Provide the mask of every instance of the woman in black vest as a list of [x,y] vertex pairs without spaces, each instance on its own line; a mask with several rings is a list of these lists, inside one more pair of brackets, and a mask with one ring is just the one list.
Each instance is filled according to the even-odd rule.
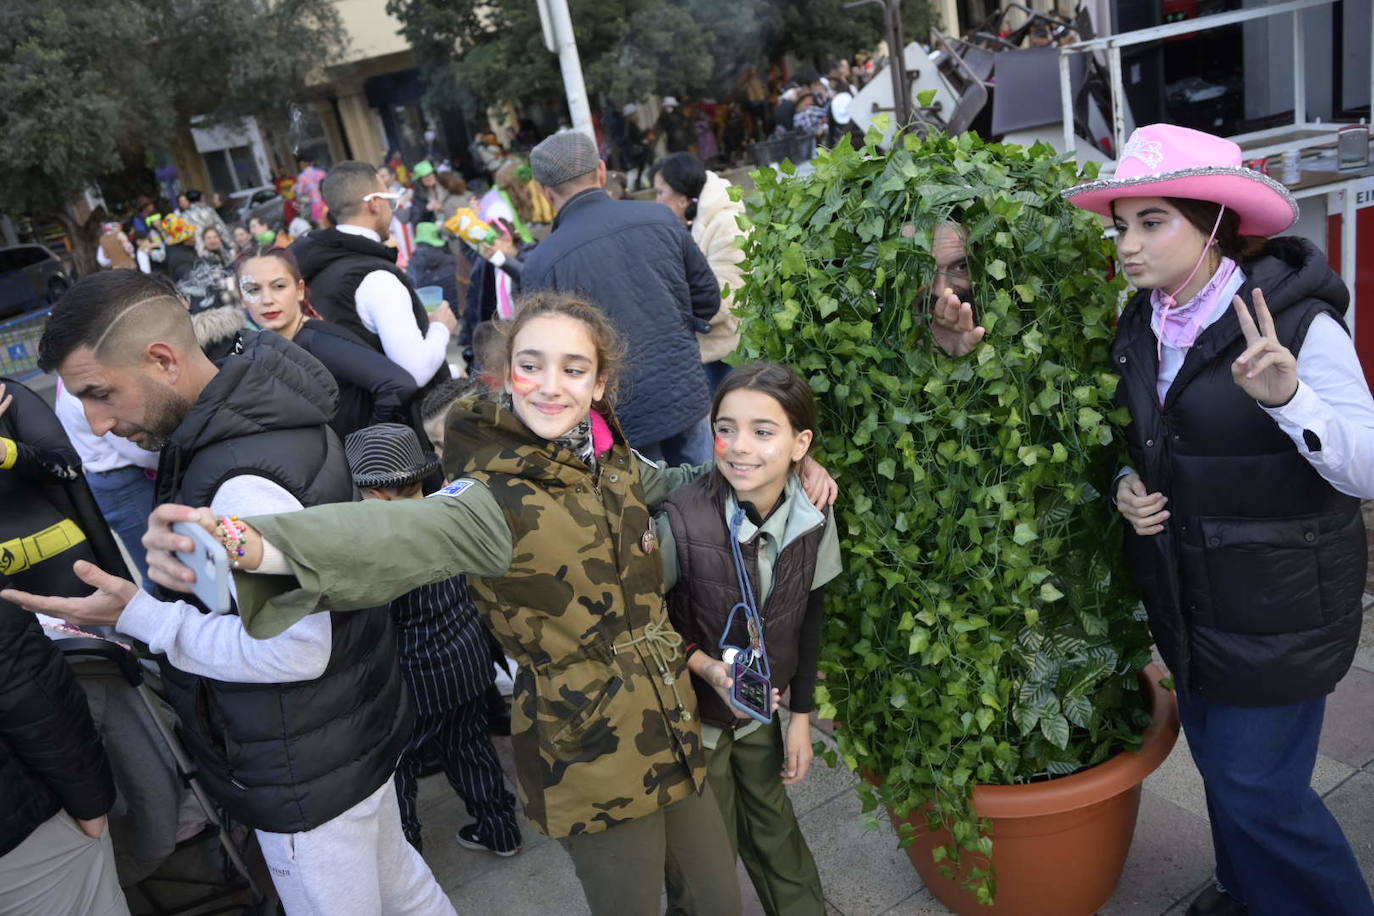
[[1319,250],[1302,238],[1267,238],[1292,226],[1298,207],[1282,185],[1242,166],[1239,146],[1206,133],[1154,124],[1133,133],[1114,176],[1065,191],[1070,202],[1114,220],[1118,258],[1138,291],[1124,309],[1112,353],[1119,398],[1132,414],[1127,439],[1133,467],[1121,472],[1114,500],[1131,527],[1126,546],[1159,649],[1175,678],[1182,723],[1205,786],[1217,864],[1217,882],[1194,901],[1188,914],[1374,914],[1374,903],[1340,827],[1310,785],[1327,695],[1348,670],[1359,638],[1367,558],[1360,499],[1374,497],[1374,405],[1343,319],[1350,296]]
[[423,433],[415,400],[418,389],[409,373],[341,326],[324,321],[310,307],[307,289],[294,255],[287,249],[261,247],[247,252],[237,263],[235,276],[242,301],[259,328],[276,332],[301,347],[321,362],[339,385],[338,405],[330,424],[341,439],[360,429],[374,424],[393,422],[408,425]]

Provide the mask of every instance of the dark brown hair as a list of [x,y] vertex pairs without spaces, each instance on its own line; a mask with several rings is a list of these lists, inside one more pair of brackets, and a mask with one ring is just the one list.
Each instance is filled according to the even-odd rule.
[[[1239,263],[1247,262],[1262,254],[1267,244],[1267,238],[1240,235],[1238,231],[1240,220],[1238,212],[1228,208],[1222,217],[1216,235],[1217,247],[1221,254]],[[1173,206],[1196,228],[1206,237],[1211,235],[1213,226],[1217,224],[1217,215],[1222,206],[1214,202],[1187,198],[1165,197],[1166,201]]]
[[724,397],[735,390],[751,390],[767,394],[780,405],[795,433],[810,429],[814,438],[817,434],[817,406],[810,386],[793,368],[769,362],[760,361],[733,369],[720,384],[715,393],[710,412],[710,421],[714,424]]
[[[294,281],[298,283],[304,278],[296,258],[289,248],[281,248],[273,246],[254,245],[243,250],[235,260],[233,266],[236,281],[240,280],[244,265],[250,260],[260,258],[273,258],[283,263]],[[321,317],[311,303],[310,292],[308,286],[304,290],[301,310],[307,318],[317,318]]]
[[466,182],[461,175],[451,171],[435,172],[439,184],[450,194],[461,196],[468,192],[468,187]]
[[504,377],[509,375],[513,344],[518,334],[528,322],[539,317],[565,316],[578,321],[586,327],[596,349],[597,375],[606,379],[605,393],[601,402],[594,403],[593,407],[600,410],[613,404],[619,373],[624,359],[625,349],[622,337],[603,311],[590,301],[567,293],[547,291],[524,295],[518,300],[512,321],[500,323],[500,329],[504,336],[504,346],[501,351],[504,362],[501,366],[483,367],[483,371]]

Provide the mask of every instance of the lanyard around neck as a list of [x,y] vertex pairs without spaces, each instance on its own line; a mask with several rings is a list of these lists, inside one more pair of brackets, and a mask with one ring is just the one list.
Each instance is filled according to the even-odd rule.
[[[771,670],[768,660],[764,635],[763,621],[755,599],[754,589],[739,545],[739,532],[746,514],[743,508],[737,508],[731,520],[729,534],[741,598],[729,611],[718,645],[723,649],[732,648],[749,653],[750,665],[757,658],[759,672],[771,679]],[[746,647],[731,646],[728,639],[736,614],[742,611],[745,617],[751,645]],[[754,646],[754,634],[757,634],[757,644]]]

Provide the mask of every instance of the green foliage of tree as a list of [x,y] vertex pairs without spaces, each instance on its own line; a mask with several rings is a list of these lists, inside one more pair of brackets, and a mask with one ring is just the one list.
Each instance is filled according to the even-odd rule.
[[[839,481],[838,523],[847,571],[828,595],[829,622],[817,695],[819,716],[836,719],[839,754],[850,769],[875,777],[880,789],[861,783],[866,810],[927,811],[932,827],[948,822],[958,845],[936,852],[946,868],[958,869],[961,851],[996,852],[969,805],[973,784],[1013,784],[1071,773],[1136,745],[1148,721],[1135,674],[1149,661],[1150,640],[1122,555],[1122,524],[1102,495],[1118,467],[1124,411],[1114,407],[1109,348],[1122,280],[1105,277],[1111,251],[1096,218],[1067,204],[1059,192],[1080,178],[1049,146],[986,145],[974,135],[905,139],[885,154],[872,131],[864,151],[846,143],[820,156],[807,180],[757,171],[758,192],[749,209],[744,286],[737,292],[745,330],[741,354],[791,364],[808,377],[823,409],[816,456]],[[950,358],[934,345],[924,315],[935,267],[930,244],[938,224],[963,226],[979,321],[988,329],[985,342],[966,358]],[[993,891],[986,869],[963,872],[986,901]]]
[[342,23],[332,0],[256,0],[244,4],[207,0],[8,0],[0,6],[0,208],[12,215],[61,220],[78,245],[78,266],[91,269],[96,222],[77,223],[70,202],[100,176],[142,165],[149,150],[170,144],[177,132],[193,123],[210,124],[250,114],[284,123],[290,103],[303,97],[308,79],[346,47]]
[[[570,0],[569,6],[589,94],[624,101],[648,95],[728,96],[747,66],[763,69],[787,55],[817,67],[829,58],[875,47],[883,35],[881,13],[872,5],[847,11],[842,0]],[[432,101],[440,105],[456,103],[469,109],[500,100],[530,102],[563,96],[558,58],[545,48],[535,0],[388,0],[387,10],[403,24],[403,32],[417,52]],[[904,6],[906,37],[924,39],[930,23],[930,7],[924,0],[907,0]]]

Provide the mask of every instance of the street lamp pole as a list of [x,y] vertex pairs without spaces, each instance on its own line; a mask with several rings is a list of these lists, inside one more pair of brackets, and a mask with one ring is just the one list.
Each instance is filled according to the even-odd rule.
[[538,8],[546,46],[550,52],[558,54],[573,129],[583,132],[595,142],[595,135],[578,51],[566,0],[537,0]]
[[910,94],[910,80],[905,65],[904,39],[902,33],[901,0],[855,0],[845,4],[845,9],[871,4],[883,9],[885,35],[889,48],[889,61],[888,68],[893,87],[893,125],[895,133],[899,134],[908,126],[913,110]]

